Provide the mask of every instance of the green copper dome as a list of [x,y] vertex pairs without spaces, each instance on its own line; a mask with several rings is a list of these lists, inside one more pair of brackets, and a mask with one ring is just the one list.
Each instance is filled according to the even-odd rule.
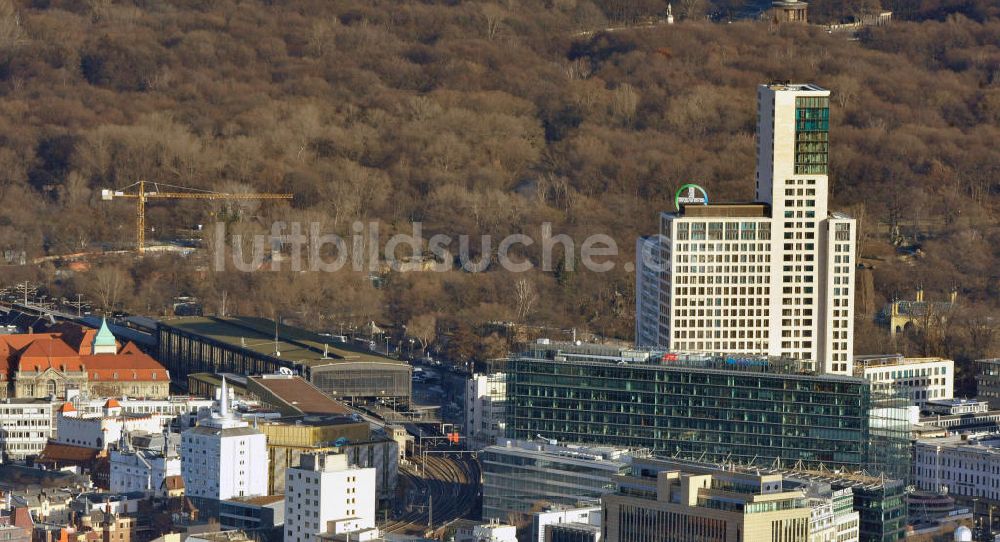
[[107,325],[106,319],[102,319],[102,324],[94,340],[93,345],[95,347],[116,347],[116,341],[114,336]]

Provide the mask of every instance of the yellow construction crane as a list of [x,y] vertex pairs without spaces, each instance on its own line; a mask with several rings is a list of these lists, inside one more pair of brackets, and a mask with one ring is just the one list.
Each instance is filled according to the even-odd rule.
[[[191,199],[214,200],[265,200],[292,199],[293,194],[257,193],[222,193],[169,185],[161,183],[148,183],[153,185],[156,190],[146,191],[146,181],[139,181],[120,190],[103,189],[101,193],[102,200],[111,200],[117,198],[125,198],[136,199],[137,205],[137,250],[140,256],[144,255],[145,249],[145,206],[148,199]],[[164,192],[158,189],[161,184],[166,187],[185,191]],[[127,193],[126,190],[134,187],[138,190],[134,193]]]

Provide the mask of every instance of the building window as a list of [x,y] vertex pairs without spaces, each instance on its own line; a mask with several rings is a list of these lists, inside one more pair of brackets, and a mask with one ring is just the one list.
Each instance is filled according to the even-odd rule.
[[795,171],[799,174],[807,173],[826,174],[827,170],[829,146],[828,136],[829,130],[829,97],[797,97],[796,102],[796,112]]

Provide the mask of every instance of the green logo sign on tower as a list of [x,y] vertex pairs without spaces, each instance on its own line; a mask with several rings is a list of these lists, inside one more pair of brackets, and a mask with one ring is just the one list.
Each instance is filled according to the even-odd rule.
[[685,184],[678,189],[675,196],[675,210],[680,211],[681,204],[688,205],[693,204],[708,205],[709,201],[706,191],[698,185],[694,184]]

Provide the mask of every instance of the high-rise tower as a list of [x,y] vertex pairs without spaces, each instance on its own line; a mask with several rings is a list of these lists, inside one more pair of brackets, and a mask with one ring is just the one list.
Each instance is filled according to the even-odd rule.
[[[852,373],[855,221],[843,214],[828,212],[829,91],[810,84],[769,84],[758,87],[756,202],[735,204],[709,204],[707,194],[703,198],[679,197],[676,212],[662,213],[657,262],[659,279],[651,289],[648,269],[642,278],[639,307],[655,303],[660,310],[637,315],[637,342],[645,346],[658,346],[681,352],[705,352],[781,356],[802,359],[819,372],[842,374]],[[654,313],[659,320],[654,324],[647,321]]]

